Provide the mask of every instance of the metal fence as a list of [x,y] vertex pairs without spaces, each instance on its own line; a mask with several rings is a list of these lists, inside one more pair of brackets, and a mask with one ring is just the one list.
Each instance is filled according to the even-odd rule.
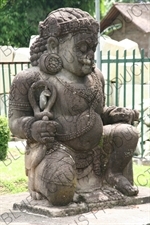
[[[125,107],[133,109],[137,109],[140,113],[139,123],[135,124],[138,128],[140,137],[138,146],[138,150],[141,156],[142,157],[146,155],[150,156],[150,58],[145,57],[144,50],[141,50],[139,57],[135,56],[137,55],[134,49],[131,56],[127,56],[127,51],[123,52],[122,56],[119,55],[119,51],[116,51],[115,56],[111,56],[110,51],[104,54],[100,53],[100,60],[101,58],[100,68],[103,73],[106,83],[105,87],[106,101],[107,106],[113,105]],[[149,153],[145,152],[149,150]]]
[[[110,51],[104,54],[100,51],[100,68],[103,73],[105,79],[105,83],[106,105],[108,106],[113,105],[127,107],[134,109],[138,109],[140,112],[140,152],[142,157],[145,151],[144,147],[145,137],[144,138],[145,133],[144,114],[146,110],[150,107],[150,59],[144,57],[144,50],[141,51],[140,57],[136,57],[136,53],[134,49],[132,56],[128,57],[127,52],[125,50],[122,56],[119,55],[119,51],[116,51],[115,57],[110,54]],[[10,86],[15,75],[20,71],[30,67],[30,63],[17,63],[11,62],[13,63],[0,63],[0,115],[8,116],[8,98],[9,94]],[[147,105],[149,101],[149,107]]]
[[8,102],[10,87],[15,75],[21,71],[22,70],[26,69],[30,67],[30,63],[10,62],[0,62],[0,115],[4,115],[7,116],[8,114]]

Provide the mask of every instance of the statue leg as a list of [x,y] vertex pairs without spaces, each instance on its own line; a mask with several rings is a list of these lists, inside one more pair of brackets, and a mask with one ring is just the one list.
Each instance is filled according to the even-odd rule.
[[[137,195],[138,191],[136,190],[138,189],[133,187],[126,177],[123,176],[123,172],[125,168],[128,164],[132,158],[133,155],[138,141],[138,134],[135,128],[132,126],[128,124],[123,124],[119,123],[121,124],[116,124],[104,126],[104,145],[105,145],[106,142],[106,147],[110,149],[110,156],[105,175],[107,181],[111,186],[115,186],[116,190],[117,189],[124,194],[130,196]],[[105,150],[105,146],[104,146],[104,150]]]
[[35,182],[34,186],[36,190],[36,192],[41,194],[49,200],[52,204],[57,206],[66,205],[70,203],[73,199],[74,194],[76,186],[76,177],[75,166],[75,162],[73,158],[70,153],[71,153],[70,150],[65,147],[61,145],[60,144],[54,152],[52,148],[49,152],[47,152],[44,158],[40,164],[36,167],[35,172]]

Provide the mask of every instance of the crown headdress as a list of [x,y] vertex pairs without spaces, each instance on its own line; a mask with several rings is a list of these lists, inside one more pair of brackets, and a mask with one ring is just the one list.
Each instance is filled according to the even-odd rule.
[[74,19],[68,21],[60,22],[54,17],[49,17],[44,21],[39,23],[39,30],[40,36],[47,38],[50,36],[57,36],[64,35],[70,33],[74,33],[80,31],[90,32],[92,31],[94,33],[98,33],[99,27],[98,23],[93,19],[86,18]]

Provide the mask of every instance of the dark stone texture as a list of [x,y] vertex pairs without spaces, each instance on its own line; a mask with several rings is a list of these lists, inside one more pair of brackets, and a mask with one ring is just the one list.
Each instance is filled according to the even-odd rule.
[[[90,202],[71,203],[67,206],[58,207],[50,206],[50,203],[46,200],[39,201],[37,200],[30,200],[29,198],[27,202],[26,199],[20,203],[14,203],[13,208],[15,210],[24,211],[37,214],[44,215],[50,217],[63,217],[75,215],[99,210],[103,210],[108,208],[112,208],[116,206],[136,205],[141,204],[150,203],[150,192],[149,188],[145,188],[139,187],[139,195],[134,197],[130,197],[124,196],[117,191],[112,189],[112,187],[109,191],[98,191],[101,196],[101,201],[97,202]],[[86,196],[89,197],[88,195],[91,193],[87,193]],[[107,192],[111,191],[111,195]],[[116,197],[116,193],[118,197],[117,199]],[[112,196],[113,192],[115,194]],[[95,193],[95,195],[97,194],[99,193]]]
[[[99,26],[98,22],[87,13],[79,9],[65,8],[51,12],[44,21],[39,23],[39,36],[31,47],[31,61],[32,67],[19,73],[15,78],[11,87],[9,102],[9,123],[11,131],[15,137],[27,140],[25,159],[25,167],[28,178],[28,187],[31,197],[38,201],[46,198],[51,205],[58,206],[64,206],[69,204],[74,200],[79,204],[80,200],[89,199],[89,204],[103,204],[103,199],[107,197],[101,193],[102,199],[96,190],[102,189],[105,193],[110,191],[110,186],[113,187],[112,193],[112,198],[116,199],[121,198],[122,194],[129,196],[136,196],[138,193],[137,187],[133,187],[132,166],[130,162],[134,153],[138,140],[138,134],[133,124],[135,120],[138,120],[138,111],[131,109],[123,108],[116,106],[105,107],[105,95],[104,90],[105,84],[103,76],[100,70],[94,65],[94,54],[98,40],[98,36]],[[76,193],[82,193],[78,198]]]

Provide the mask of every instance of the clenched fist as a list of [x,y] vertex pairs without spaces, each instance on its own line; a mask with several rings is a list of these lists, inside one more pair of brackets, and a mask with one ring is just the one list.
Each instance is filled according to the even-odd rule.
[[44,144],[52,142],[54,142],[55,134],[56,136],[57,126],[59,124],[54,121],[47,120],[49,121],[41,120],[37,120],[39,121],[35,121],[32,125],[31,128],[31,132],[32,138],[36,141],[41,143]]
[[109,114],[112,123],[122,122],[126,123],[131,124],[136,120],[138,120],[139,115],[138,111],[126,108],[118,107],[116,107],[116,108],[112,110]]

